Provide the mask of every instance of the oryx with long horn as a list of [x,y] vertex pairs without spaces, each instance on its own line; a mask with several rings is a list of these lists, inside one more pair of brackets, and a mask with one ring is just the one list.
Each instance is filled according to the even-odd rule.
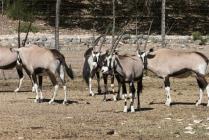
[[196,79],[199,87],[200,89],[199,95],[199,99],[197,100],[196,105],[197,107],[202,101],[203,91],[206,89],[208,96],[208,102],[207,106],[209,106],[209,86],[204,76],[206,74],[206,70],[208,63],[208,58],[201,53],[199,52],[184,52],[170,49],[166,48],[162,48],[162,49],[155,50],[151,49],[147,51],[138,53],[139,57],[143,57],[143,60],[145,60],[145,68],[146,68],[156,74],[156,75],[164,80],[164,85],[166,96],[166,100],[165,104],[170,107],[171,101],[172,103],[170,92],[170,83],[169,78],[172,77],[182,77],[182,73],[183,74],[185,74],[183,77],[188,76],[188,74],[193,73],[196,75]]
[[[13,69],[11,68],[16,68],[18,74],[19,80],[18,88],[15,89],[14,92],[18,92],[19,91],[22,84],[22,82],[24,78],[22,67],[17,63],[18,56],[17,53],[13,52],[10,51],[11,48],[7,47],[0,47],[0,69],[4,70]],[[22,47],[21,46],[20,35],[20,21],[19,19],[18,28],[18,48]],[[24,40],[25,41],[27,40],[27,35],[30,29],[32,23],[31,21],[29,28],[28,26],[28,30],[26,36]],[[25,42],[22,44],[24,47],[25,43]]]
[[129,83],[131,92],[131,102],[130,104],[131,112],[133,112],[135,111],[134,104],[135,92],[134,81],[137,81],[137,97],[138,101],[137,108],[138,110],[140,107],[140,94],[142,91],[142,86],[143,70],[144,66],[141,59],[136,55],[119,55],[116,53],[114,53],[115,50],[119,42],[122,37],[122,34],[120,37],[112,47],[111,51],[106,55],[105,60],[102,67],[102,73],[114,73],[114,74],[120,85],[122,84],[123,89],[123,93],[125,96],[124,110],[122,111],[126,112],[128,111],[127,102],[126,90],[124,90],[125,86],[125,83]]
[[[85,62],[84,60],[83,71],[83,77],[86,83],[88,84],[89,92],[90,95],[93,96],[95,95],[92,89],[92,80],[95,75],[96,75],[98,87],[98,93],[101,93],[100,78],[100,70],[99,63],[101,60],[101,55],[105,52],[101,52],[102,46],[103,45],[105,41],[106,35],[101,35],[93,42],[92,47],[88,48],[84,54]],[[100,41],[102,37],[102,39],[104,40]]]
[[39,89],[37,81],[37,77],[39,73],[41,73],[46,72],[48,75],[52,83],[55,88],[54,93],[52,98],[49,102],[49,104],[53,103],[59,87],[58,82],[59,78],[62,83],[64,91],[64,99],[63,104],[67,104],[67,93],[64,76],[66,71],[68,76],[73,80],[74,76],[71,66],[70,68],[66,63],[65,58],[58,50],[52,49],[43,48],[32,44],[27,47],[17,48],[12,49],[12,51],[17,53],[18,57],[18,61],[22,66],[25,70],[28,75],[31,75],[34,85],[36,93],[36,97],[35,102],[39,102],[39,100],[43,97],[39,97]]

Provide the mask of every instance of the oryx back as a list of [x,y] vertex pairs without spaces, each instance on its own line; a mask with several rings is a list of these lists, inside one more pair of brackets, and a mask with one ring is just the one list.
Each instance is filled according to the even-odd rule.
[[5,69],[14,68],[16,65],[17,57],[17,53],[13,52],[10,51],[10,48],[0,48],[0,67],[1,69]]
[[192,71],[196,73],[202,74],[204,75],[206,71],[207,63],[208,63],[205,56],[197,52],[181,52],[176,50],[166,49],[160,49],[153,52],[153,56],[149,56],[148,54],[148,68],[159,76],[162,77],[164,77],[168,75],[172,76],[176,76],[180,74],[184,73],[188,71]]

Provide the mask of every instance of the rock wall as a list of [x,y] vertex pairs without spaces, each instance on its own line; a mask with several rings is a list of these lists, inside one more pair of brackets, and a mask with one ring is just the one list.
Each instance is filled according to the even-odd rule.
[[[60,35],[60,45],[63,46],[67,46],[87,43],[91,43],[93,39],[92,35]],[[30,33],[29,36],[27,43],[33,43],[38,44],[51,48],[53,48],[55,44],[54,41],[54,34],[39,34],[41,33],[34,34]],[[17,46],[18,42],[17,39],[17,35],[0,35],[0,46],[6,47],[4,46],[10,46],[14,47]],[[186,44],[192,42],[192,37],[190,36],[167,36],[166,39],[167,43],[170,44],[174,43],[177,44]],[[136,43],[136,39],[137,37],[133,35],[127,35],[124,35],[122,41],[126,44],[132,44]],[[149,42],[158,43],[160,43],[161,39],[161,36],[157,35],[155,36],[150,36],[149,38]],[[139,35],[139,42],[145,43],[144,42],[146,41],[147,35],[141,36],[143,35]],[[111,36],[107,36],[106,43],[111,43]],[[21,34],[21,39],[22,41],[25,37],[25,34]]]

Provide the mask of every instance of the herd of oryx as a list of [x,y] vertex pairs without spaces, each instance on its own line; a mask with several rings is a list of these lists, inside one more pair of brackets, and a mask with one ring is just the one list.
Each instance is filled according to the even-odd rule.
[[[95,94],[92,90],[92,78],[96,75],[98,86],[98,92],[101,92],[100,81],[100,73],[102,73],[104,82],[104,100],[106,100],[106,93],[108,92],[107,81],[109,75],[111,78],[111,86],[114,90],[114,78],[116,78],[118,85],[118,91],[112,93],[114,94],[113,99],[117,100],[121,98],[119,93],[122,91],[124,98],[124,112],[128,112],[126,82],[130,89],[130,111],[133,112],[137,109],[140,109],[140,94],[142,90],[143,73],[144,69],[148,69],[164,80],[164,84],[166,96],[166,100],[165,104],[169,107],[172,102],[170,92],[170,84],[169,77],[177,77],[180,75],[193,72],[195,74],[198,85],[200,89],[199,98],[196,103],[196,106],[200,105],[202,100],[204,90],[206,89],[208,96],[208,102],[207,106],[209,106],[209,87],[205,77],[208,62],[208,58],[199,52],[182,52],[175,50],[163,48],[157,50],[151,49],[142,51],[138,48],[135,55],[120,55],[118,51],[117,47],[123,35],[119,35],[109,49],[102,49],[102,47],[105,43],[106,35],[101,35],[94,41],[93,46],[87,49],[84,54],[85,60],[83,68],[83,77],[89,87],[89,94],[93,96]],[[15,48],[0,48],[0,69],[8,69],[16,67],[19,78],[19,85],[15,92],[18,92],[21,86],[23,78],[23,70],[25,71],[32,81],[33,89],[36,93],[35,102],[40,102],[43,100],[42,89],[42,76],[46,73],[49,77],[54,87],[53,97],[49,102],[49,104],[53,103],[57,93],[59,85],[59,80],[63,84],[64,96],[63,104],[67,104],[67,91],[65,83],[65,73],[72,79],[75,77],[71,66],[66,64],[65,57],[58,50],[45,48],[34,44],[28,44],[28,46]],[[137,108],[134,107],[135,91],[137,94]],[[135,89],[135,81],[137,84],[137,89]]]

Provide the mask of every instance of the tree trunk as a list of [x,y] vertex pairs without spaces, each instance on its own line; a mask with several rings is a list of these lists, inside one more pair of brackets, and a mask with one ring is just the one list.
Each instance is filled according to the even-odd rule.
[[60,8],[61,0],[57,0],[56,5],[56,13],[55,28],[55,49],[59,50],[60,49],[59,46],[59,27],[60,13]]
[[112,6],[113,15],[113,19],[112,32],[112,47],[114,45],[114,41],[115,31],[115,0],[112,1],[113,7]]
[[165,8],[166,0],[162,0],[162,10],[161,23],[161,31],[162,43],[162,47],[165,47]]

